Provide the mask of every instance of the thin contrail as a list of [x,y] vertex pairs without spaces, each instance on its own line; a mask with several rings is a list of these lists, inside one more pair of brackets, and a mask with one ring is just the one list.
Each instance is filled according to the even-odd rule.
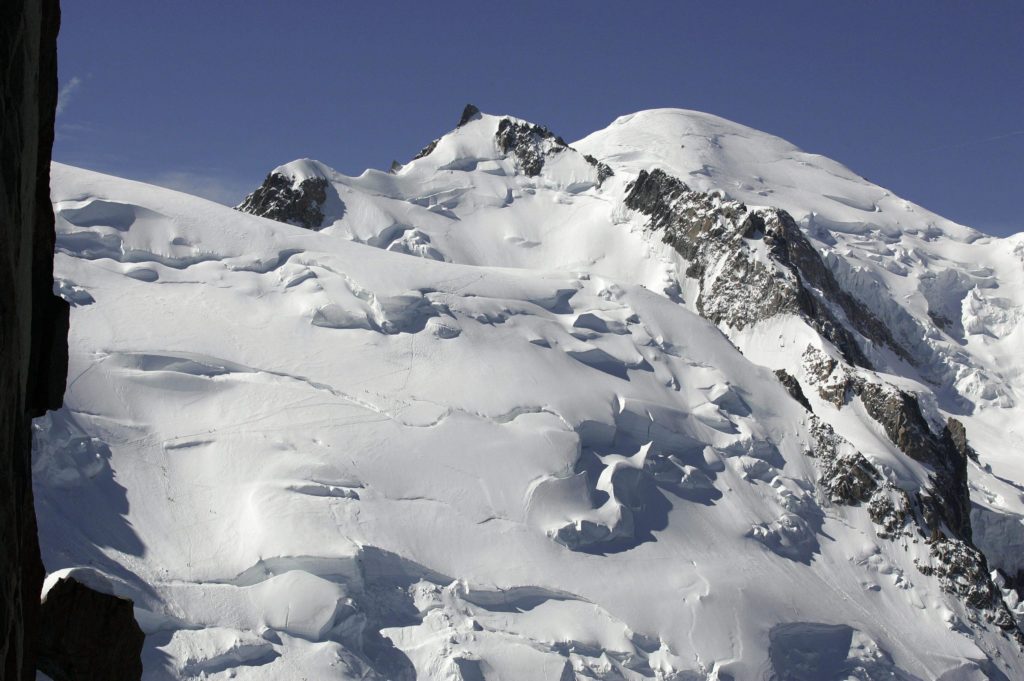
[[974,145],[1008,138],[1017,136],[1024,135],[1024,130],[1018,130],[986,138],[977,139],[950,145],[944,145],[921,150],[927,152],[952,149],[957,149]]

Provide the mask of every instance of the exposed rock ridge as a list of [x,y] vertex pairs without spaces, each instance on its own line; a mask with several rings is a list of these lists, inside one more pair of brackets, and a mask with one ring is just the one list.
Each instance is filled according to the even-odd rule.
[[441,139],[435,139],[429,143],[418,152],[411,160],[416,160],[427,156],[433,152],[440,140]]
[[932,431],[916,396],[889,384],[869,380],[812,348],[808,348],[804,353],[805,366],[811,379],[818,387],[819,396],[841,408],[854,398],[859,398],[869,416],[881,425],[889,439],[905,454],[914,460],[927,464],[934,472],[926,516],[929,533],[948,533],[971,542],[970,505],[967,472],[968,445],[961,424],[947,425],[939,435]]
[[560,153],[570,148],[561,137],[556,136],[546,128],[535,124],[514,121],[504,117],[499,123],[495,139],[500,150],[504,153],[513,155],[522,171],[528,176],[533,177],[540,174],[544,164],[545,156]]
[[[466,105],[461,115],[458,123],[456,129],[460,128],[468,123],[481,117],[481,112],[478,107],[470,103]],[[434,151],[441,139],[434,139],[420,150],[411,160],[416,160],[427,156]]]
[[779,381],[791,396],[808,411],[812,411],[811,406],[804,393],[797,379],[784,369],[776,369],[774,372]]
[[[504,153],[514,155],[518,165],[527,176],[534,177],[541,173],[545,162],[545,158],[568,150],[575,152],[561,137],[557,136],[545,127],[534,124],[514,121],[505,117],[500,121],[495,138],[499,149]],[[611,168],[591,155],[583,155],[584,159],[597,170],[599,185],[614,174]]]
[[596,168],[598,172],[598,185],[602,184],[605,180],[614,175],[613,170],[606,164],[589,154],[585,154],[584,158],[588,163]]
[[816,350],[809,347],[805,353],[805,365],[812,380],[819,383],[819,395],[841,408],[856,396],[860,399],[868,415],[881,425],[889,439],[906,455],[929,466],[933,472],[927,489],[910,494],[886,482],[879,484],[883,477],[860,453],[844,458],[837,456],[837,437],[829,426],[818,423],[812,428],[823,462],[820,483],[836,503],[852,504],[869,501],[869,512],[879,537],[893,539],[901,536],[922,539],[928,544],[930,560],[927,564],[915,561],[923,575],[936,575],[944,590],[961,598],[968,607],[1024,645],[1024,636],[1004,600],[999,586],[993,581],[986,557],[973,543],[968,482],[967,460],[973,451],[967,442],[965,428],[952,417],[937,435],[929,425],[916,396],[889,384],[870,381]]
[[461,115],[457,127],[461,127],[471,121],[480,117],[481,113],[480,109],[469,102],[465,107]]
[[[966,463],[969,451],[962,425],[953,422],[938,435],[931,430],[915,396],[887,384],[868,381],[852,372],[849,365],[872,368],[855,333],[869,342],[887,346],[908,361],[913,359],[864,305],[841,289],[835,278],[787,212],[772,208],[751,209],[718,193],[697,192],[661,170],[643,171],[627,189],[626,206],[649,217],[648,228],[662,231],[662,238],[690,262],[686,274],[700,283],[697,311],[713,322],[738,329],[782,313],[798,314],[839,350],[846,362],[842,363],[816,350],[807,360],[808,373],[820,376],[819,395],[841,407],[854,396],[860,397],[868,414],[882,426],[890,440],[906,455],[929,466],[934,472],[928,489],[912,496],[884,481],[878,469],[823,422],[812,416],[812,433],[817,447],[810,453],[819,458],[819,485],[833,503],[852,505],[868,503],[868,510],[881,538],[916,535],[927,540],[932,562],[921,566],[923,574],[938,574],[943,589],[961,598],[972,611],[1022,641],[1021,633],[989,573],[985,556],[972,545]],[[777,375],[796,400],[804,397],[798,383],[786,373]]]
[[690,264],[686,274],[700,282],[697,310],[711,321],[738,329],[782,313],[798,314],[838,348],[852,365],[872,367],[855,334],[874,344],[887,346],[910,361],[910,357],[895,341],[881,322],[861,303],[841,289],[830,271],[788,213],[774,208],[750,208],[741,202],[727,200],[718,192],[698,192],[658,168],[641,174],[627,189],[626,206],[650,217],[648,228],[661,231],[663,240],[673,246]]
[[322,207],[327,198],[328,181],[323,178],[306,178],[295,184],[295,180],[280,173],[270,173],[259,188],[247,196],[237,209],[241,211],[313,230],[319,229],[322,225],[324,218]]
[[833,504],[856,505],[870,500],[880,485],[881,477],[876,469],[860,452],[855,450],[846,440],[835,433],[831,426],[812,415],[810,431],[815,443],[815,449],[807,453],[818,458],[821,471],[821,475],[818,482]]

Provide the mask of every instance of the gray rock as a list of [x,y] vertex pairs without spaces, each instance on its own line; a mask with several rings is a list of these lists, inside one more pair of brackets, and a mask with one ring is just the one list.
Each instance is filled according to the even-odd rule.
[[[856,505],[869,500],[877,488],[880,476],[874,466],[859,452],[852,449],[847,441],[835,433],[829,425],[812,416],[811,433],[815,440],[816,446],[812,454],[819,459],[821,471],[819,483],[826,492],[832,502],[847,505]],[[847,452],[839,452],[844,444]]]
[[461,127],[463,126],[472,120],[479,118],[481,114],[479,108],[472,104],[467,104],[462,113],[457,127]]
[[812,411],[810,404],[796,378],[790,374],[784,369],[777,369],[774,372],[782,385],[791,396],[808,411]]
[[[686,274],[698,280],[701,289],[697,302],[698,311],[711,321],[739,329],[758,321],[787,313],[801,315],[814,328],[835,345],[851,364],[872,368],[861,344],[885,345],[911,362],[911,356],[894,340],[888,330],[863,304],[845,292],[789,214],[776,208],[751,209],[739,202],[726,200],[719,192],[697,192],[662,170],[641,173],[628,188],[625,206],[649,216],[648,229],[661,230],[663,241],[673,246],[690,263]],[[762,240],[771,257],[768,265],[756,256],[750,242]]]
[[[499,149],[505,154],[511,153],[517,161],[519,166],[525,174],[532,177],[539,175],[543,167],[545,154],[558,153],[569,148],[562,138],[556,136],[546,128],[534,124],[515,122],[505,117],[500,121],[496,135],[496,139]],[[549,151],[545,152],[541,144],[546,140],[550,140],[552,144]]]
[[594,156],[587,154],[584,157],[587,162],[598,170],[598,180],[599,186],[608,178],[615,174],[609,166],[595,158]]
[[270,173],[259,188],[247,196],[239,206],[238,210],[270,219],[291,224],[313,230],[320,229],[325,218],[321,208],[327,199],[328,181],[323,178],[306,178],[296,185],[293,179],[279,173]]

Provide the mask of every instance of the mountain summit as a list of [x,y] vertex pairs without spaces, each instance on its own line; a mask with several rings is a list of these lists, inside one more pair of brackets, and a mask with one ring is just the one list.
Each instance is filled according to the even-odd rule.
[[406,162],[350,177],[308,158],[280,166],[235,210],[174,192],[55,164],[56,288],[73,306],[69,382],[64,407],[37,420],[34,460],[38,511],[46,569],[132,599],[146,638],[145,678],[530,679],[1007,679],[1024,677],[1024,528],[1023,449],[1024,236],[994,239],[907,202],[836,163],[777,138],[707,114],[670,109],[639,112],[571,144],[541,125],[467,106],[457,125]]

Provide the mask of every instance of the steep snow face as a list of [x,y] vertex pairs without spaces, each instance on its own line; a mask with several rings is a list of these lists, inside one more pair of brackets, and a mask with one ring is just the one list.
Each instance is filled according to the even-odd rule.
[[675,109],[656,109],[620,117],[609,126],[572,144],[584,153],[593,154],[615,168],[638,172],[659,168],[682,179],[693,188],[702,191],[723,190],[728,196],[752,205],[770,205],[787,211],[800,223],[813,217],[815,225],[844,234],[879,232],[892,238],[904,233],[942,235],[967,243],[982,237],[980,233],[954,223],[906,201],[869,182],[837,162],[820,155],[804,152],[785,140],[706,113]]
[[[45,566],[131,598],[147,635],[146,678],[518,679],[1017,678],[1024,675],[1016,618],[1024,615],[1013,587],[1024,537],[1020,463],[1001,448],[1019,438],[1018,374],[1006,356],[1020,332],[1021,240],[993,240],[944,221],[927,234],[916,216],[841,233],[811,222],[838,218],[871,186],[831,161],[805,155],[780,140],[706,115],[677,111],[644,112],[572,145],[529,122],[467,110],[460,125],[403,166],[349,178],[313,160],[296,161],[273,170],[255,204],[281,212],[276,222],[169,191],[55,164],[56,289],[74,305],[68,390],[64,408],[37,421],[33,458]],[[763,172],[791,202],[749,201],[729,180]],[[956,248],[979,256],[997,289],[970,288],[958,309],[955,294],[981,272],[955,265]],[[949,357],[975,373],[976,395],[945,375]],[[962,340],[932,318],[961,312]],[[915,259],[905,262],[884,251],[910,245]],[[282,223],[314,213],[310,230]],[[656,170],[671,180],[643,189]]]
[[[804,152],[781,139],[708,114],[674,109],[659,109],[626,116],[572,145],[582,152],[596,156],[624,177],[659,168],[700,192],[720,191],[726,197],[754,206],[769,206],[788,211],[815,245],[843,288],[870,308],[912,358],[913,369],[893,364],[884,368],[932,384],[943,408],[955,413],[977,415],[977,430],[1008,429],[1016,450],[1024,443],[1019,419],[1005,419],[1005,410],[1021,401],[1020,379],[1024,365],[1018,350],[1024,335],[1021,310],[1024,305],[1024,233],[1000,240],[944,219],[869,182],[833,160]],[[1015,457],[1002,456],[993,447],[991,463],[1016,480],[1024,473]]]
[[[942,218],[875,185],[832,160],[804,152],[783,140],[706,113],[665,109],[624,116],[572,146],[604,160],[620,177],[658,169],[679,178],[695,190],[721,192],[725,198],[783,209],[792,215],[845,291],[865,304],[897,341],[907,362],[872,356],[877,368],[913,381],[905,386],[947,414],[965,421],[982,464],[997,476],[972,473],[975,524],[985,528],[976,539],[992,555],[994,564],[1014,575],[1024,567],[1024,559],[1009,559],[1004,546],[1021,542],[1021,494],[1005,480],[1024,480],[1024,426],[1020,417],[1024,363],[1019,348],[1024,346],[1024,233],[1003,239],[990,237]],[[764,365],[794,369],[808,341],[776,321],[730,336],[750,357]],[[868,447],[855,433],[836,424],[846,435]]]
[[[699,283],[690,275],[696,266],[662,241],[666,234],[650,227],[649,217],[624,205],[631,185],[641,172],[662,171],[699,193],[720,195],[721,200],[780,209],[791,215],[847,298],[840,306],[849,312],[851,299],[872,314],[868,326],[885,331],[865,338],[881,348],[864,348],[876,369],[908,379],[912,390],[924,390],[941,411],[965,419],[975,440],[993,443],[977,447],[996,474],[1016,480],[1024,478],[1024,467],[1013,453],[1024,448],[1022,419],[1010,417],[1021,401],[1024,282],[1024,235],[999,240],[946,220],[867,181],[835,161],[802,151],[781,139],[708,114],[674,109],[646,111],[617,119],[610,126],[568,146],[552,134],[517,118],[486,115],[472,109],[454,130],[428,145],[414,160],[387,173],[372,170],[352,179],[312,161],[298,161],[275,170],[295,181],[328,177],[345,210],[325,211],[324,231],[393,251],[465,264],[590,272],[657,290],[699,312]],[[767,341],[760,332],[775,321],[741,333],[723,326],[735,343],[768,367],[794,369],[806,348],[775,328]],[[533,133],[522,153],[503,144],[502,126]],[[749,243],[756,261],[759,246]],[[742,299],[722,303],[742,306]]]

